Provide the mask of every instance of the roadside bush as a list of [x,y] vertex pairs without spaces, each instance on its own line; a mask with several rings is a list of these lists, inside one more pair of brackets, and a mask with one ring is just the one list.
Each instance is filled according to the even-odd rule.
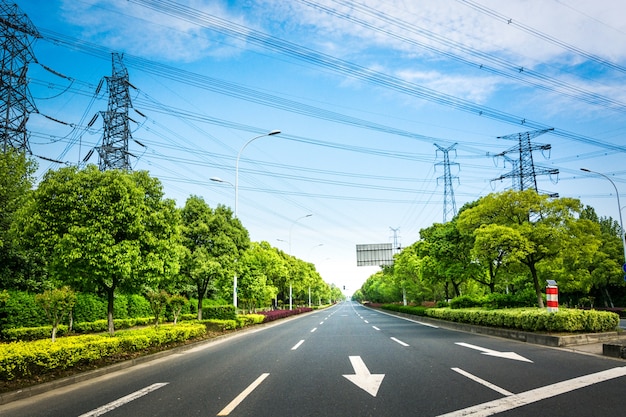
[[[15,328],[5,329],[2,333],[2,339],[8,341],[29,341],[50,338],[52,333],[52,325],[47,326]],[[67,334],[68,326],[64,325],[58,325],[56,336],[62,336]]]
[[258,313],[265,317],[264,322],[268,322],[272,321],[307,312],[313,311],[313,309],[308,307],[300,307],[292,310],[274,310]]
[[8,291],[9,297],[4,303],[0,304],[0,318],[1,316],[0,328],[5,329],[19,327],[35,327],[47,325],[48,323],[45,313],[41,307],[39,307],[35,301],[35,295],[21,291]]
[[237,315],[236,319],[238,326],[238,327],[242,328],[246,326],[251,325],[263,323],[265,316],[261,314],[246,314],[244,315]]
[[234,305],[218,305],[220,306],[210,305],[207,302],[207,306],[203,304],[203,319],[213,319],[232,320],[236,320],[236,310]]
[[386,304],[381,306],[382,309],[393,311],[420,316],[425,316],[427,308],[422,306],[407,306],[396,304]]
[[107,311],[107,305],[105,300],[93,294],[85,293],[78,293],[76,303],[73,310],[73,318],[74,322],[92,322],[98,320],[106,319]]
[[492,310],[474,308],[472,309],[428,309],[425,314],[430,317],[451,321],[477,325],[515,329],[524,331],[537,332],[586,332],[595,333],[600,332],[615,331],[619,323],[619,316],[614,313],[593,310],[561,309],[554,313],[548,313],[546,309],[531,308]]
[[8,380],[42,374],[57,370],[63,370],[79,364],[85,364],[131,351],[135,352],[171,343],[184,341],[193,338],[202,336],[205,332],[205,325],[188,323],[175,326],[162,326],[158,329],[151,327],[144,329],[121,332],[115,336],[101,335],[83,335],[59,338],[55,343],[48,339],[31,342],[13,342],[0,345],[0,379]]

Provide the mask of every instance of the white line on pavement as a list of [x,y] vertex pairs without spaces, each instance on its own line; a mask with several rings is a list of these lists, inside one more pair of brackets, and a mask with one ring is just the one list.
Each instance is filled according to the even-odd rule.
[[312,333],[316,331],[317,329],[318,328],[313,328],[310,332]]
[[105,405],[82,415],[78,417],[96,417],[104,414],[115,409],[162,387],[169,383],[156,383],[149,386]]
[[514,395],[514,394],[489,382],[482,379],[474,375],[459,368],[450,368],[454,371],[470,379],[503,395],[508,396]]
[[376,327],[377,326],[372,326],[375,330],[380,331],[380,328]]
[[227,416],[253,391],[271,374],[265,373],[260,376],[221,411],[216,416]]
[[291,350],[295,350],[299,348],[304,342],[304,340],[300,340],[297,344],[292,347]]
[[553,384],[548,386],[538,388],[496,400],[484,403],[438,416],[439,417],[464,417],[468,416],[477,417],[485,417],[504,412],[516,408],[569,392],[598,383],[612,379],[626,376],[626,367],[618,367]]
[[401,341],[394,337],[391,337],[391,341],[392,340],[398,343],[403,346],[408,346],[410,345],[406,343],[402,341]]

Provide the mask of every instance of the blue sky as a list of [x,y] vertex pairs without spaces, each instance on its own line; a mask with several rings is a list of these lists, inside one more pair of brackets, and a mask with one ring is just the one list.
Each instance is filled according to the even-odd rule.
[[[132,102],[133,170],[147,170],[162,181],[167,196],[182,206],[191,194],[202,196],[211,206],[235,204],[234,186],[209,180],[215,176],[234,184],[236,155],[249,139],[278,128],[282,134],[255,139],[244,149],[239,164],[239,217],[255,242],[263,240],[315,265],[325,280],[354,292],[377,267],[356,267],[356,244],[392,242],[395,228],[400,245],[407,246],[419,239],[419,230],[443,220],[444,206],[443,156],[434,143],[446,148],[456,144],[450,156],[456,207],[512,186],[511,178],[493,182],[514,168],[496,155],[517,144],[497,137],[544,128],[555,129],[535,139],[535,143],[552,145],[550,151],[533,153],[536,169],[559,169],[559,176],[538,176],[538,189],[580,199],[603,215],[619,219],[614,188],[605,179],[580,172],[581,166],[601,172],[612,178],[626,201],[625,135],[626,131],[626,24],[621,0],[578,1],[396,0],[244,0],[240,1],[100,0],[30,0],[17,3],[42,35],[31,47],[38,63],[29,65],[29,87],[39,113],[28,121],[32,154],[70,164],[79,164],[102,139],[102,118],[88,126],[93,116],[107,109],[106,83],[97,91],[102,78],[111,74],[111,52],[121,52],[130,77]],[[39,158],[40,174],[62,165]],[[99,163],[95,152],[88,163]]]

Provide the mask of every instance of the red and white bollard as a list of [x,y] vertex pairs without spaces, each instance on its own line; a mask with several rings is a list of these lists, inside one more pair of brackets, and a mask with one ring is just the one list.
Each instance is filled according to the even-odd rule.
[[554,280],[548,280],[547,282],[548,284],[546,288],[547,312],[558,312],[558,286]]

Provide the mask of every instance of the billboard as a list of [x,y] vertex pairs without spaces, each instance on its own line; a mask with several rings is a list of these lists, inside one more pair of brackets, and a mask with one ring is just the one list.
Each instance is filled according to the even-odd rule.
[[393,265],[393,244],[389,243],[382,243],[378,244],[356,244],[357,262],[357,266],[370,266]]

